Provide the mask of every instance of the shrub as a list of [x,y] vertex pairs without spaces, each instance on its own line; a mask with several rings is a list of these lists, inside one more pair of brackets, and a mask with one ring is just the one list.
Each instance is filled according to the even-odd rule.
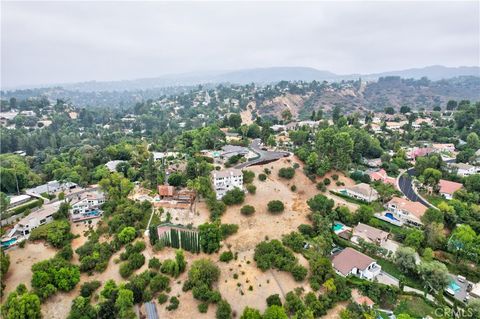
[[253,206],[249,205],[246,205],[242,207],[240,211],[242,215],[249,216],[255,213],[255,208]]
[[251,194],[255,194],[256,192],[256,186],[252,184],[247,184],[246,188],[249,193]]
[[131,276],[134,270],[130,264],[129,262],[124,262],[126,263],[122,263],[119,268],[119,272],[122,277],[123,278],[127,278]]
[[254,179],[255,175],[255,173],[253,172],[248,170],[244,170],[243,173],[243,183],[248,184],[252,183]]
[[290,188],[292,192],[295,192],[297,189],[296,185],[292,185]]
[[80,295],[85,298],[89,298],[95,290],[96,290],[101,286],[101,282],[94,280],[96,281],[86,282],[81,286],[81,288]]
[[338,174],[333,174],[332,177],[333,180],[337,181],[339,178]]
[[258,179],[261,181],[265,181],[267,179],[267,175],[266,175],[262,173],[258,175]]
[[168,311],[172,311],[177,309],[179,305],[180,302],[178,298],[174,296],[173,295],[170,299],[170,303],[166,308]]
[[169,296],[164,293],[160,293],[157,299],[160,305],[161,304],[165,304],[163,303],[167,302],[168,298],[168,297]]
[[268,307],[273,306],[271,305],[276,305],[281,307],[282,305],[281,299],[280,298],[278,294],[272,294],[274,295],[270,295],[266,300]]
[[239,227],[237,224],[221,224],[220,227],[220,232],[222,239],[224,239],[233,234],[237,232]]
[[152,269],[159,270],[161,266],[161,263],[158,258],[154,257],[153,258],[149,260],[149,262],[148,267]]
[[289,168],[281,168],[278,173],[279,177],[287,179],[292,179],[294,177],[295,173],[295,169],[291,167],[287,167]]
[[128,226],[124,228],[123,228],[121,232],[118,235],[118,239],[119,239],[121,243],[125,244],[131,242],[135,239],[136,235],[136,231],[134,227]]
[[245,194],[242,190],[238,188],[234,188],[234,189],[229,191],[222,197],[222,201],[227,205],[231,205],[243,203],[243,202],[245,198]]
[[230,251],[225,251],[227,252],[223,252],[220,256],[219,259],[220,261],[225,262],[227,263],[233,259],[233,257],[234,257],[232,252]]
[[218,302],[218,304],[216,314],[216,319],[230,319],[232,316],[232,312],[230,304],[225,300],[222,300]]
[[267,204],[268,210],[271,213],[280,213],[284,211],[284,203],[279,200],[272,200]]
[[150,284],[150,288],[152,292],[153,293],[160,292],[165,290],[169,287],[170,281],[170,279],[166,276],[161,274],[157,274],[152,278],[151,279]]
[[308,272],[306,268],[301,265],[294,265],[291,269],[290,271],[296,281],[303,281],[305,278]]
[[264,168],[264,172],[266,175],[270,175],[271,174],[271,170],[267,168]]
[[330,185],[331,181],[329,178],[324,178],[323,182],[325,186],[326,184],[326,186]]
[[56,220],[48,224],[43,225],[33,230],[32,231],[29,239],[33,241],[36,240],[45,240],[54,247],[59,248],[63,247],[66,243],[72,239],[72,235],[70,232],[70,224],[67,220],[63,219],[61,220]]
[[206,313],[208,310],[208,305],[209,307],[208,303],[200,303],[198,306],[198,311],[201,313]]

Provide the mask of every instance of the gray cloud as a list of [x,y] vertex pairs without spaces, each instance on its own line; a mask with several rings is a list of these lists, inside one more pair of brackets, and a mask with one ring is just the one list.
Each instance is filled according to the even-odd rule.
[[438,64],[451,66],[468,65],[479,65],[480,6],[478,1],[463,2],[246,2],[11,2],[1,1],[1,78],[3,87],[31,84],[58,83],[91,80],[115,80],[157,76],[165,74],[212,70],[222,70],[274,66],[308,66],[340,73],[368,73]]

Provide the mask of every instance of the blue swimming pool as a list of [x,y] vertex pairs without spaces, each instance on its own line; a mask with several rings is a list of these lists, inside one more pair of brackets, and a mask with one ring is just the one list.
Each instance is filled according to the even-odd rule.
[[13,245],[17,242],[17,238],[11,238],[11,239],[4,241],[1,242],[1,247],[3,248],[7,248]]
[[461,287],[454,281],[452,281],[449,286],[449,288],[453,290],[456,294],[456,292],[460,291]]
[[385,217],[386,217],[394,221],[399,221],[398,219],[394,217],[392,213],[388,212],[386,214],[385,212]]
[[335,223],[333,227],[334,232],[336,232],[342,230],[344,227],[344,225],[339,223]]

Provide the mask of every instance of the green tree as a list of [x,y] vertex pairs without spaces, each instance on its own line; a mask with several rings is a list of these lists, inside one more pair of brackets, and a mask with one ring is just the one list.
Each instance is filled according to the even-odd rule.
[[118,239],[119,239],[121,243],[126,244],[131,242],[135,239],[136,235],[136,231],[134,227],[128,226],[124,228],[123,228],[121,232],[118,235]]
[[249,216],[255,213],[255,208],[253,206],[249,205],[244,205],[241,209],[240,211],[242,215]]
[[263,317],[263,319],[288,319],[288,317],[283,307],[277,306],[278,305],[274,305],[269,307],[265,310]]
[[232,312],[230,304],[225,300],[220,300],[218,303],[216,313],[216,318],[219,319],[228,319],[232,318]]
[[126,198],[127,196],[133,188],[133,183],[126,179],[122,174],[118,173],[112,173],[107,177],[103,178],[99,183],[100,187],[107,193],[109,198],[113,200],[118,200],[122,198]]
[[81,296],[79,296],[74,299],[72,303],[71,309],[67,319],[96,319],[97,317],[97,313],[95,309],[90,303],[88,298],[85,298]]
[[450,280],[447,267],[443,263],[436,261],[429,262],[421,262],[418,267],[418,271],[427,289],[435,291],[441,291],[449,284]]
[[262,316],[260,312],[256,309],[248,307],[246,307],[243,312],[240,318],[241,319],[262,319]]
[[413,273],[416,269],[416,254],[414,249],[410,247],[399,247],[395,253],[395,262],[401,271],[405,273]]
[[269,202],[268,201],[267,207],[269,212],[275,214],[283,212],[285,207],[284,206],[283,202],[279,200],[273,200]]
[[200,244],[203,252],[210,254],[218,251],[220,247],[220,242],[222,238],[219,222],[215,222],[213,223],[205,223],[199,226],[199,230]]
[[38,319],[42,318],[41,310],[40,305],[40,299],[35,293],[25,292],[19,295],[16,291],[9,294],[9,295],[6,301],[2,307],[2,317],[8,319]]
[[409,232],[404,241],[404,244],[409,247],[416,249],[420,248],[421,245],[425,238],[423,232],[419,230],[414,229],[410,231]]
[[310,208],[313,212],[318,212],[324,215],[326,215],[330,214],[334,206],[334,201],[321,194],[318,194],[308,200],[307,199],[307,203]]

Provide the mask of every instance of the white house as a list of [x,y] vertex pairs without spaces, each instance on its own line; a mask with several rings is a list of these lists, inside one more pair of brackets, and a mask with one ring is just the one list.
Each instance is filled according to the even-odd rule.
[[350,187],[346,187],[336,190],[340,193],[349,197],[361,200],[367,202],[372,202],[378,199],[378,192],[369,185],[365,183],[361,183]]
[[100,207],[105,201],[105,197],[103,193],[96,191],[91,191],[93,192],[84,193],[75,197],[70,203],[71,207],[69,211],[71,218],[73,222],[99,217],[102,215],[102,210],[101,212]]
[[419,202],[413,202],[407,199],[398,197],[394,197],[386,204],[387,212],[384,212],[386,218],[388,218],[394,221],[397,221],[403,224],[404,223],[416,226],[422,225],[421,218],[428,208]]
[[15,226],[12,232],[15,236],[21,236],[27,238],[30,234],[32,230],[42,225],[49,223],[53,220],[53,216],[58,210],[62,201],[58,201],[51,204],[44,205],[43,207],[35,211],[33,211],[29,214],[21,219]]
[[372,280],[381,273],[381,266],[377,264],[375,260],[368,256],[353,249],[354,248],[347,247],[339,253],[332,258],[332,265],[338,274],[345,277],[351,275],[357,276],[364,279]]
[[72,182],[68,182],[62,183],[55,180],[53,181],[48,182],[45,184],[41,185],[34,188],[28,189],[24,192],[29,195],[40,195],[44,193],[50,194],[54,194],[60,191],[65,191],[73,189],[77,187],[77,184]]
[[105,165],[110,172],[117,172],[117,166],[121,163],[126,162],[127,161],[119,160],[114,160],[107,162]]
[[216,171],[212,171],[212,179],[213,185],[216,195],[217,200],[219,200],[229,191],[235,188],[239,188],[239,189],[243,190],[243,174],[241,170],[235,169],[226,169],[228,170]]
[[464,177],[479,173],[480,171],[480,167],[464,163],[452,163],[448,166],[450,166],[450,168],[458,170],[457,171],[457,175]]

